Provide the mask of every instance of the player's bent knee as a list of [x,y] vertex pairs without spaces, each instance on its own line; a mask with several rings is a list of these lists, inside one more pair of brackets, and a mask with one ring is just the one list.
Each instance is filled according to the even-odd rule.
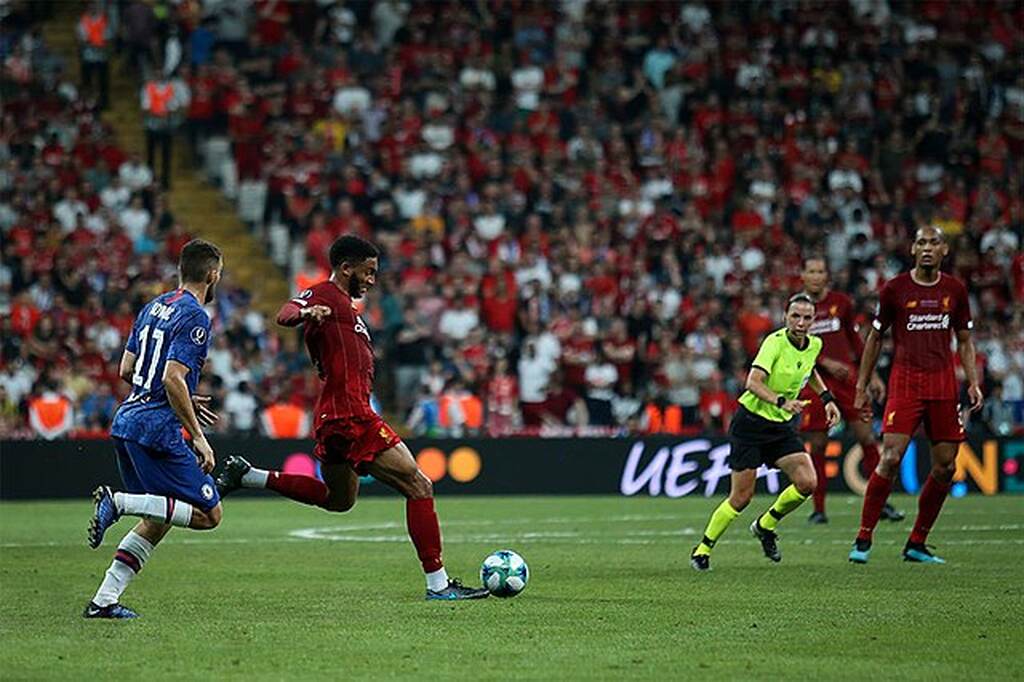
[[799,477],[794,481],[794,485],[799,493],[804,496],[809,496],[813,493],[817,485],[817,478],[814,472],[812,471],[807,474]]
[[729,501],[730,506],[737,512],[743,511],[750,503],[753,497],[753,492],[741,491],[735,491],[730,494]]
[[890,477],[898,471],[901,457],[893,451],[886,448],[881,454],[879,461],[878,468],[880,470],[886,475]]
[[355,506],[356,500],[351,498],[344,498],[342,499],[328,499],[324,507],[328,511],[342,513],[349,511]]
[[424,499],[433,497],[433,485],[430,479],[423,473],[417,470],[408,482],[408,497],[411,499]]
[[197,508],[193,508],[193,516],[189,527],[196,530],[211,530],[217,527],[220,523],[222,519],[222,509],[220,504],[204,513]]
[[933,465],[931,475],[937,480],[944,483],[948,483],[952,481],[956,471],[956,467],[955,462],[950,462],[948,463],[937,463]]

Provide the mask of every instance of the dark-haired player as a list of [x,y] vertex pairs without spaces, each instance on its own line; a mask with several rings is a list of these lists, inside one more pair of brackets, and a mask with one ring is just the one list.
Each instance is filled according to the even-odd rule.
[[222,496],[240,487],[266,488],[297,501],[338,512],[348,511],[356,503],[360,474],[369,474],[406,496],[407,529],[426,574],[427,599],[474,599],[488,596],[487,590],[466,587],[447,576],[441,558],[441,534],[435,510],[431,480],[420,471],[410,451],[395,432],[369,406],[374,374],[374,353],[367,325],[354,310],[354,299],[361,298],[376,282],[379,252],[373,244],[354,236],[342,236],[333,243],[328,254],[333,273],[330,280],[316,285],[287,302],[278,313],[277,323],[289,327],[304,325],[304,341],[323,384],[313,423],[317,443],[314,453],[321,463],[322,482],[312,477],[258,469],[240,457],[229,457],[217,480]]
[[[863,455],[863,470],[869,475],[877,466],[879,459],[878,445],[871,427],[854,408],[857,362],[863,352],[863,343],[854,320],[853,301],[845,294],[830,288],[826,260],[816,255],[804,258],[802,276],[805,292],[815,303],[815,318],[809,333],[822,339],[823,345],[816,365],[823,378],[827,380],[843,418],[861,447]],[[809,519],[813,523],[823,524],[828,522],[825,510],[827,479],[825,468],[825,454],[828,438],[828,423],[824,407],[814,392],[805,388],[800,397],[810,401],[802,415],[802,431],[811,448],[811,456],[817,473],[817,485],[813,497],[814,510]],[[868,391],[873,399],[880,401],[884,399],[885,387],[877,373],[872,373]],[[903,520],[904,515],[887,503],[883,509],[883,517],[893,521]]]
[[[132,385],[132,392],[119,407],[111,428],[124,489],[116,492],[104,485],[94,491],[95,511],[89,527],[88,542],[93,549],[100,547],[106,530],[122,516],[137,516],[143,519],[123,538],[99,588],[83,615],[87,618],[134,618],[138,614],[118,603],[122,593],[172,526],[202,530],[215,528],[221,520],[221,507],[214,481],[209,474],[215,464],[214,453],[200,427],[214,423],[216,417],[194,393],[207,354],[211,320],[202,306],[211,300],[223,266],[220,250],[214,244],[196,239],[183,246],[179,261],[180,288],[163,294],[148,303],[137,316],[120,362],[119,375]],[[191,449],[181,434],[183,426],[193,440]]]
[[786,327],[767,335],[755,357],[746,381],[746,390],[739,399],[740,406],[730,425],[729,434],[730,446],[729,465],[732,470],[729,497],[716,508],[708,522],[701,541],[691,552],[690,565],[698,571],[709,571],[711,550],[728,527],[750,502],[754,493],[758,468],[762,465],[781,469],[792,483],[781,492],[771,507],[752,522],[749,530],[760,541],[764,555],[774,562],[782,561],[775,530],[780,520],[798,508],[814,491],[816,484],[815,469],[798,434],[799,416],[807,403],[797,397],[807,383],[820,395],[828,415],[829,425],[835,424],[840,416],[834,400],[815,368],[815,363],[822,346],[821,340],[808,334],[815,315],[814,302],[805,294],[797,294],[789,299],[786,310]]
[[932,469],[919,495],[919,513],[902,555],[907,562],[946,563],[930,551],[925,543],[950,489],[959,445],[966,435],[961,418],[951,341],[955,333],[958,353],[967,379],[971,412],[981,409],[983,398],[976,371],[974,346],[970,334],[972,323],[966,288],[961,281],[940,271],[940,263],[949,250],[943,234],[939,228],[931,226],[917,230],[912,247],[914,268],[889,280],[881,290],[877,314],[868,336],[858,374],[855,407],[862,409],[867,403],[867,384],[879,355],[883,334],[891,328],[895,349],[888,385],[888,398],[883,415],[883,446],[879,465],[869,479],[863,503],[860,529],[848,558],[854,563],[867,563],[873,534],[903,455],[917,427],[922,424],[931,443]]

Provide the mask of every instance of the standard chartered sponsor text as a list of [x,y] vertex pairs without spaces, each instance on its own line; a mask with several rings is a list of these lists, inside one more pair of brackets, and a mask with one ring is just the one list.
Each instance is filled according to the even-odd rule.
[[949,314],[931,313],[933,314],[913,314],[908,316],[908,321],[906,327],[908,331],[926,331],[948,329],[950,324],[950,318]]

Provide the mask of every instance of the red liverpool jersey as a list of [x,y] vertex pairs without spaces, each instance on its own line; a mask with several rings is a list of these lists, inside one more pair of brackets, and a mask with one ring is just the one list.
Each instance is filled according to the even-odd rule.
[[952,332],[973,328],[966,288],[961,281],[942,272],[938,281],[930,286],[915,282],[909,272],[898,275],[885,284],[881,291],[878,309],[873,325],[880,333],[892,328],[895,351],[889,382],[889,395],[895,397],[926,399],[957,399],[958,393],[952,350]]
[[375,415],[369,404],[374,378],[374,356],[371,338],[366,324],[355,311],[353,299],[342,291],[331,281],[316,284],[298,296],[310,305],[324,305],[331,308],[331,315],[319,323],[304,324],[304,339],[311,358],[323,383],[314,418],[314,431],[326,421]]
[[[856,378],[856,366],[863,351],[863,342],[858,333],[857,326],[854,320],[854,310],[852,300],[846,295],[840,292],[830,290],[824,297],[815,303],[815,318],[808,333],[821,337],[823,344],[820,356],[846,364],[851,367],[851,376],[848,382],[852,384]],[[828,376],[828,372],[819,366],[819,370]]]

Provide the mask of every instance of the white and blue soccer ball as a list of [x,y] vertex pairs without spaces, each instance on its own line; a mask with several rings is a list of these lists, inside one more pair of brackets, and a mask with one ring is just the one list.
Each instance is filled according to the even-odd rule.
[[523,558],[515,552],[510,550],[498,550],[485,558],[481,567],[480,574],[482,584],[495,597],[506,598],[515,596],[524,590],[529,580],[529,569]]

